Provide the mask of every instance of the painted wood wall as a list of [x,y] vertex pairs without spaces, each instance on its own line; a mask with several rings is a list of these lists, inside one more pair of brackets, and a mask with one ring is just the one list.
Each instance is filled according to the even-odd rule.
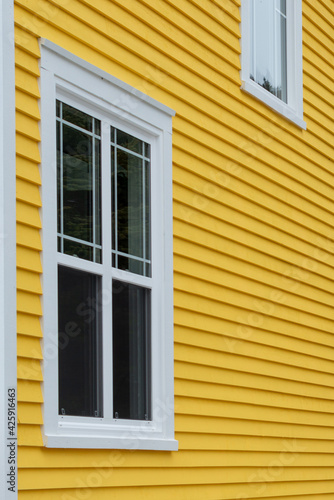
[[[304,110],[307,131],[300,130],[240,90],[240,0],[15,0],[17,143],[18,391],[19,401],[19,500],[130,500],[217,500],[269,498],[291,500],[332,498],[334,487],[334,322],[333,295],[334,263],[334,178],[333,174],[334,112],[334,0],[303,0]],[[41,221],[39,130],[39,37],[45,37],[176,110],[173,126],[175,317],[175,423],[179,452],[94,451],[43,449],[41,430],[42,418],[41,363],[42,314]]]

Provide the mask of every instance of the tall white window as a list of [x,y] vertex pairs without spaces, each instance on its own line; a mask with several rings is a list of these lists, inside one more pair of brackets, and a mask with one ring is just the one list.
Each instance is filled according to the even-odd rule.
[[303,119],[302,84],[302,43],[301,32],[302,28],[301,19],[302,13],[300,0],[245,0],[242,4],[242,88],[246,91],[301,127],[306,128]]
[[45,444],[52,447],[126,448],[171,450],[178,448],[173,433],[173,344],[172,309],[171,138],[171,110],[46,41],[42,48],[43,243],[44,283],[44,352]]

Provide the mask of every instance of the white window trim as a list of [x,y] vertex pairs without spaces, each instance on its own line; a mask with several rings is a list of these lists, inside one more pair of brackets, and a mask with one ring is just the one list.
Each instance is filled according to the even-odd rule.
[[[13,1],[5,0],[0,0],[0,124],[0,150],[1,154],[0,169],[0,313],[0,440],[2,448],[0,454],[0,490],[5,500],[17,498],[17,468],[16,464],[17,450],[17,442],[16,423],[13,431],[15,435],[10,435],[8,425],[13,415],[9,411],[8,392],[10,388],[16,392],[17,385],[16,360],[16,239],[15,160],[15,87],[14,64],[14,22]],[[15,418],[16,422],[16,396],[14,403]]]
[[[43,329],[44,419],[43,434],[45,446],[64,448],[104,448],[160,450],[178,450],[178,443],[174,438],[174,389],[173,366],[173,286],[172,237],[172,177],[171,166],[172,158],[171,121],[174,111],[90,64],[44,39],[41,44],[41,98],[42,130],[42,191],[43,207],[42,211],[43,229]],[[163,199],[159,198],[159,192],[152,191],[152,227],[160,225],[156,250],[161,254],[161,260],[152,271],[152,280],[163,283],[153,297],[152,310],[159,311],[152,320],[152,376],[154,380],[152,390],[152,422],[78,417],[58,416],[57,334],[57,262],[63,262],[77,268],[78,259],[56,252],[56,195],[55,176],[56,154],[55,102],[56,98],[80,102],[80,109],[97,110],[99,115],[109,115],[121,129],[121,124],[142,140],[150,138],[156,145],[152,160],[158,167],[156,181],[161,188]],[[80,269],[101,273],[101,265],[80,260]],[[126,272],[114,269],[114,277],[126,278]],[[145,284],[145,277],[138,276],[131,281]],[[161,211],[153,209],[155,204],[162,207]]]
[[[250,79],[251,51],[250,26],[251,18],[251,3],[247,0],[243,0],[241,6],[241,89],[256,98],[275,111],[304,130],[306,129],[306,123],[303,119],[303,85],[302,62],[302,0],[287,0],[287,66],[288,88],[288,103],[284,102],[272,94]],[[288,50],[292,46],[295,50]]]

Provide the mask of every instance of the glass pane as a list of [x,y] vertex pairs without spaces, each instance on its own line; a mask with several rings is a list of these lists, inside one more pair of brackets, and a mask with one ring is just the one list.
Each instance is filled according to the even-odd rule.
[[126,152],[118,150],[117,153],[117,229],[118,251],[143,258],[143,189],[142,160]]
[[63,129],[63,214],[64,234],[83,240],[93,242],[93,231],[92,222],[93,211],[92,200],[93,196],[92,187],[92,137],[68,126],[64,124]]
[[113,284],[113,299],[112,303],[113,311],[113,399],[114,417],[121,419],[144,420],[151,420],[151,393],[150,328],[150,290],[115,280]]
[[87,260],[93,261],[93,247],[64,238],[63,241],[63,253],[76,257]]
[[287,103],[287,80],[286,71],[287,67],[286,56],[286,6],[284,1],[270,0],[252,0],[252,20],[251,25],[252,47],[252,65],[250,77],[260,85],[267,90]]
[[59,415],[68,415],[98,417],[103,417],[102,400],[102,351],[101,318],[98,296],[101,285],[99,277],[92,274],[61,266],[58,269],[58,359],[59,377]]
[[119,130],[117,130],[117,144],[121,146],[139,154],[142,154],[142,141],[126,133]]
[[93,118],[87,114],[75,108],[64,103],[62,103],[63,113],[63,119],[75,125],[91,132],[92,132],[92,128]]
[[144,275],[144,271],[143,262],[120,255],[118,255],[118,267],[119,269],[129,271],[140,275]]

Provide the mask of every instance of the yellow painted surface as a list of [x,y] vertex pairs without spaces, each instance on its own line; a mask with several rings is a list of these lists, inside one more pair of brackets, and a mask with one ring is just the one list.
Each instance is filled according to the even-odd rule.
[[[334,188],[333,162],[334,126],[334,2],[321,0],[303,0],[303,48],[304,118],[308,128],[304,132],[240,90],[240,0],[230,0],[15,0],[17,147],[17,223],[19,483],[19,500],[72,500],[83,497],[98,500],[230,500],[238,498],[284,500],[325,499],[333,495],[334,389]],[[43,448],[41,429],[42,419],[41,317],[42,313],[40,183],[39,37],[45,37],[174,109],[173,130],[175,385],[175,426],[179,452],[153,452],[114,450],[55,450]]]

